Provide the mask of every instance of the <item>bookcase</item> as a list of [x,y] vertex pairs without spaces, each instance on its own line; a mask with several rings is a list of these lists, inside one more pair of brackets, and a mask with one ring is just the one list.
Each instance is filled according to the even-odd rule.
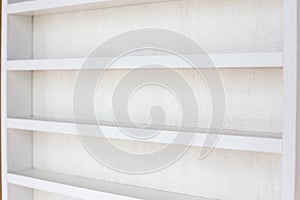
[[[21,200],[126,199],[208,199],[235,200],[239,199],[292,200],[295,196],[296,159],[297,103],[297,4],[296,0],[162,0],[52,0],[12,1],[2,0],[2,150],[2,200]],[[100,151],[106,140],[131,153],[146,154],[169,145],[182,146],[187,144],[172,140],[179,134],[188,137],[194,129],[187,122],[178,134],[179,120],[176,102],[156,86],[137,94],[128,105],[132,120],[117,124],[112,113],[112,102],[116,85],[126,74],[145,62],[148,66],[140,70],[138,79],[146,79],[153,76],[168,80],[162,65],[168,66],[185,79],[194,93],[199,110],[198,125],[194,140],[189,149],[173,164],[155,172],[139,174],[125,173],[108,167],[93,157],[83,144],[78,134],[78,126],[86,130],[85,134],[96,143]],[[146,28],[169,30],[182,34],[199,44],[205,51],[205,55],[187,54],[190,58],[209,57],[214,64],[191,67],[174,55],[154,54],[129,55],[115,63],[107,70],[102,89],[96,89],[94,99],[95,116],[102,123],[96,124],[83,117],[74,121],[74,88],[83,65],[91,74],[100,72],[102,65],[85,65],[88,57],[102,43],[120,34]],[[210,96],[203,79],[196,76],[196,68],[203,70],[214,69],[219,73],[223,84],[225,97],[224,127],[211,130],[209,134],[220,136],[213,149],[205,158],[199,160],[199,151],[204,148],[211,116]],[[157,104],[161,104],[167,115],[166,124],[157,136],[140,140],[123,133],[121,129],[131,130],[140,135],[156,127],[144,127],[149,121],[149,110]],[[91,131],[100,126],[105,135],[100,136]],[[109,56],[98,58],[100,63],[109,60]],[[133,121],[141,126],[133,126]]]

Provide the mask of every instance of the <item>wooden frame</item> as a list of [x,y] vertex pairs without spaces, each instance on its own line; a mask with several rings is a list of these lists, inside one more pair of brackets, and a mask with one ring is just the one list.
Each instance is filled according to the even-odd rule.
[[299,135],[299,107],[300,103],[299,88],[299,79],[300,75],[299,68],[299,23],[300,23],[299,16],[299,2],[296,0],[284,0],[285,14],[285,26],[284,53],[285,57],[284,62],[284,102],[284,129],[283,133],[282,174],[282,199],[300,199],[300,194],[298,189],[299,185],[299,156],[300,150]]

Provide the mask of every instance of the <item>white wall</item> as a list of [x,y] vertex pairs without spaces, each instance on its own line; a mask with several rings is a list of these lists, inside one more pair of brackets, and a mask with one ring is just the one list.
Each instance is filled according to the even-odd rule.
[[86,56],[97,46],[108,39],[123,32],[141,28],[149,27],[167,29],[182,33],[199,43],[209,53],[228,52],[278,51],[283,50],[283,19],[282,0],[226,0],[222,1],[216,0],[182,0],[180,1],[133,6],[88,11],[73,13],[39,16],[34,18],[34,58],[82,57]]
[[[226,98],[226,112],[224,128],[229,129],[249,130],[252,131],[281,132],[282,126],[282,69],[223,69],[219,70],[224,86]],[[37,116],[42,116],[58,118],[73,118],[73,92],[75,85],[78,71],[37,71],[33,73],[33,114]],[[172,125],[179,125],[181,122],[181,115],[178,102],[171,94],[159,87],[153,86],[136,92],[129,104],[129,112],[134,122],[139,123],[148,123],[150,114],[151,107],[155,105],[160,105],[166,110],[167,116],[166,123]],[[112,102],[114,93],[119,82],[129,70],[113,70],[105,73],[101,80],[95,93],[95,112],[98,119],[102,121],[113,121]],[[187,82],[193,90],[199,107],[199,127],[208,127],[210,123],[212,115],[212,108],[210,95],[204,79],[198,75],[194,69],[184,69],[180,70],[176,70]],[[161,75],[160,70],[145,70],[142,76],[137,78],[142,79],[146,77],[157,77]],[[160,77],[163,79],[168,79],[168,77]]]

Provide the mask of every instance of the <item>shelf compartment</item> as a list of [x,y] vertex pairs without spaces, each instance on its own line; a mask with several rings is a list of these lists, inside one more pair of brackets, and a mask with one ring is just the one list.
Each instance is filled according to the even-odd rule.
[[[86,136],[102,137],[106,137],[110,139],[116,139],[132,141],[140,141],[142,140],[130,137],[123,133],[124,130],[129,132],[133,130],[136,132],[140,131],[142,133],[155,130],[155,127],[151,128],[131,128],[130,125],[122,124],[121,131],[116,125],[109,122],[101,122],[101,129],[105,136],[100,136],[92,131],[90,130],[95,130],[95,126],[100,126],[84,122],[75,124],[70,121],[65,121],[57,119],[31,117],[25,118],[11,118],[13,117],[7,119],[7,128],[34,131],[49,132],[73,135],[78,135],[77,126],[80,126],[81,131],[83,129]],[[223,149],[271,153],[281,154],[281,133],[273,133],[236,130],[213,130],[217,133],[221,133],[222,135],[214,148]],[[186,145],[186,143],[178,141],[175,144],[173,141],[177,134],[178,127],[172,126],[163,128],[157,136],[143,141],[150,142],[168,144]],[[190,146],[202,147],[207,136],[206,131],[208,130],[200,127],[195,135],[194,141]],[[190,136],[191,132],[191,128],[185,127],[182,134]]]
[[[17,60],[10,60],[6,62],[6,69],[12,71],[25,70],[80,70],[84,64],[84,69],[104,69],[107,62],[113,59],[109,57],[105,58],[97,58],[89,59],[87,63],[91,64],[85,64],[86,58],[55,59],[39,59]],[[260,67],[283,67],[283,56],[281,52],[266,52],[264,53],[249,53],[227,54],[208,54],[216,68],[227,68]],[[128,69],[146,65],[144,68],[148,68],[153,69],[158,68],[162,68],[161,66],[176,68],[191,68],[192,66],[185,61],[176,56],[133,56],[120,58],[110,66],[110,69]],[[197,56],[201,59],[202,56],[204,61],[207,55],[186,55],[187,59]],[[207,68],[214,67],[204,63],[202,64],[204,65],[196,67],[203,68]]]
[[93,199],[127,200],[136,200],[140,199],[147,200],[153,199],[176,200],[210,200],[206,198],[170,192],[163,191],[147,188],[145,188],[117,183],[87,178],[76,176],[53,172],[35,169],[28,169],[26,170],[19,171],[12,173],[8,173],[7,180],[8,178],[8,183],[21,186],[63,195],[75,198],[88,200]]
[[59,13],[71,12],[87,10],[104,8],[124,6],[143,4],[155,3],[169,1],[179,1],[177,0],[63,0],[65,1],[59,0],[34,0],[30,1],[27,1],[16,3],[9,4],[7,8],[8,14],[17,14],[33,16],[40,15]]

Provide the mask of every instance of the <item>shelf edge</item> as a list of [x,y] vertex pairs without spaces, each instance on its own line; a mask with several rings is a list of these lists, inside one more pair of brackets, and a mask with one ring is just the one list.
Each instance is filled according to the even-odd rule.
[[[83,124],[78,124],[63,122],[46,121],[40,120],[23,119],[7,118],[7,128],[24,130],[57,133],[80,136],[78,133],[78,125],[82,131],[83,129],[87,136],[101,137],[103,138],[116,139],[139,142],[141,140],[133,138],[123,133],[118,127],[110,126],[102,126]],[[221,135],[211,134],[211,136],[219,139],[214,148],[219,149],[246,151],[260,152],[281,154],[281,138],[273,138],[245,136],[231,135]],[[207,133],[199,134],[201,133],[194,134],[194,139],[192,144],[186,144],[186,142],[182,142],[177,140],[174,144],[174,140],[178,134],[177,131],[167,130],[162,130],[157,136],[147,140],[143,140],[143,142],[149,142],[167,144],[184,145],[188,145],[196,147],[205,147],[204,143],[207,137]],[[123,130],[131,131],[132,129],[145,132],[150,130],[144,129],[130,128],[122,127]],[[99,128],[97,127],[101,127],[101,131],[105,134],[101,135],[94,132],[95,128]],[[191,133],[185,132],[187,133],[180,133],[184,136],[190,137]]]
[[[191,59],[192,60],[196,58],[204,61],[201,66],[194,67],[186,61],[176,56],[171,55],[165,56],[133,56],[121,58],[108,67],[111,69],[133,69],[142,66],[146,66],[141,69],[145,69],[184,68],[259,68],[278,68],[283,66],[283,54],[280,52],[267,52],[265,53],[249,53],[227,54],[189,55],[182,56],[187,60]],[[81,58],[59,59],[43,59],[21,60],[7,60],[5,66],[8,71],[37,70],[69,70],[92,69],[107,69],[106,65],[115,58],[105,57],[103,58],[97,58],[91,59]],[[208,57],[209,55],[210,61],[207,61]]]

